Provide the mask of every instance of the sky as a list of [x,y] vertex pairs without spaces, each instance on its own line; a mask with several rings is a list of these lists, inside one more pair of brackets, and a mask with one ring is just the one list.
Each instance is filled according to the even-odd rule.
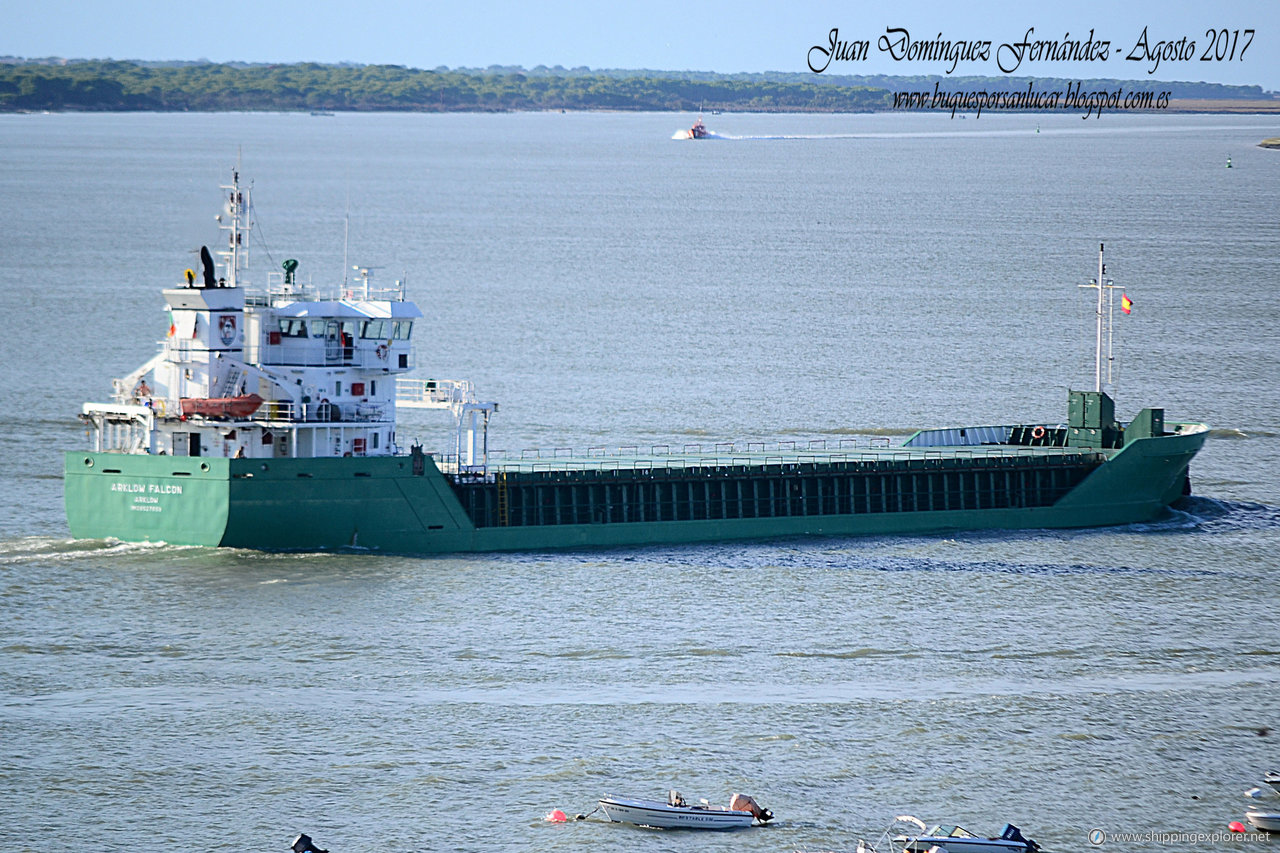
[[[35,57],[394,64],[422,68],[504,65],[744,72],[777,71],[806,72],[823,61],[835,28],[840,41],[870,43],[864,56],[829,61],[824,74],[946,74],[950,62],[895,55],[878,43],[891,30],[906,30],[911,42],[991,42],[987,57],[957,64],[953,74],[1001,75],[1013,62],[1013,50],[999,48],[1028,40],[1109,42],[1106,56],[1062,62],[1025,58],[1011,73],[1017,76],[1181,80],[1257,85],[1280,92],[1280,0],[1150,0],[1040,4],[1033,2],[917,0],[873,4],[862,2],[781,2],[777,0],[608,2],[485,0],[438,2],[431,0],[225,0],[197,4],[165,0],[0,0],[0,55]],[[1147,54],[1162,54],[1158,66]]]

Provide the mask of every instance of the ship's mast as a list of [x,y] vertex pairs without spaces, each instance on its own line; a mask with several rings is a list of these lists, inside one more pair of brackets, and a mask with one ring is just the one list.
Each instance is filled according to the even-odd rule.
[[238,274],[241,269],[247,269],[249,262],[249,247],[244,233],[253,226],[249,219],[250,189],[241,190],[239,183],[239,164],[233,171],[232,184],[220,186],[228,200],[227,209],[227,221],[223,221],[223,217],[218,218],[220,229],[229,233],[227,249],[218,253],[223,260],[228,287],[238,287]]
[[[1103,336],[1105,327],[1107,342],[1107,380],[1109,384],[1112,380],[1114,322],[1113,311],[1113,298],[1114,280],[1106,278],[1106,267],[1104,261],[1104,244],[1100,243],[1099,248],[1097,277],[1080,287],[1097,289],[1097,295],[1095,312],[1096,318],[1095,361],[1095,391],[1102,391]],[[1104,313],[1104,290],[1106,293],[1106,309]]]
[[1096,280],[1098,285],[1096,315],[1095,384],[1095,391],[1102,391],[1101,374],[1101,357],[1103,314],[1103,285],[1105,272],[1104,255],[1104,244],[1100,243],[1098,262],[1098,273]]

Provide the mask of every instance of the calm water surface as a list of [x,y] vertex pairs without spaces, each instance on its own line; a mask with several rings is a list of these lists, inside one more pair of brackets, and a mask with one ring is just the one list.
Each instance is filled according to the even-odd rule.
[[[1255,147],[1280,126],[1258,117],[792,116],[708,116],[724,140],[679,144],[668,137],[692,116],[543,114],[488,116],[0,115],[0,478],[0,850],[282,850],[300,829],[331,850],[850,850],[902,812],[994,832],[1010,819],[1052,851],[1088,850],[1087,830],[1220,832],[1245,809],[1241,792],[1280,764],[1280,726],[1277,570],[1280,531],[1280,153]],[[350,213],[349,263],[374,264],[381,279],[404,278],[428,319],[417,328],[419,375],[468,378],[500,405],[492,442],[506,449],[902,435],[917,427],[1063,419],[1067,389],[1092,383],[1088,280],[1105,241],[1110,272],[1136,302],[1117,339],[1116,399],[1123,418],[1150,404],[1215,428],[1192,472],[1196,495],[1152,524],[1104,530],[774,542],[576,553],[416,558],[355,553],[284,555],[69,540],[61,507],[61,451],[83,445],[76,411],[149,356],[166,325],[158,290],[176,283],[201,244],[215,242],[218,189],[239,151],[255,189],[258,271],[294,256],[316,284],[342,277],[344,216]],[[588,812],[602,793],[660,797],[669,787],[718,802],[746,790],[780,816],[774,827],[724,836],[651,832],[591,821],[555,826],[541,820],[551,808]],[[445,449],[448,422],[412,412],[399,433]],[[1231,849],[1272,849],[1275,841],[1249,840]],[[1105,847],[1167,850],[1155,841]]]

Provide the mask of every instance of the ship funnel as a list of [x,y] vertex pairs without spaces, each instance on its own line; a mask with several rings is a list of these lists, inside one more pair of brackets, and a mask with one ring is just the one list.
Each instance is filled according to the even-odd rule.
[[206,246],[202,246],[200,252],[201,261],[203,272],[204,288],[216,288],[216,283],[214,273],[213,261],[210,253]]

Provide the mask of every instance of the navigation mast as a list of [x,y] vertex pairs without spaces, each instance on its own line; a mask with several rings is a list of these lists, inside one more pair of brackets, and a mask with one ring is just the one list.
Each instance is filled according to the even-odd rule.
[[[1114,332],[1114,280],[1106,277],[1106,267],[1104,261],[1104,244],[1099,243],[1098,274],[1086,284],[1078,285],[1082,288],[1097,288],[1096,310],[1095,371],[1095,391],[1102,391],[1102,356],[1104,327],[1107,341],[1107,384],[1113,384],[1112,369],[1114,358],[1113,352]],[[1106,294],[1104,307],[1104,290]]]
[[217,218],[220,230],[228,232],[228,248],[217,253],[223,258],[227,286],[234,287],[239,286],[238,275],[240,270],[249,267],[249,251],[248,244],[244,237],[246,230],[253,227],[248,214],[250,206],[250,190],[241,190],[239,178],[239,163],[234,170],[231,184],[220,187],[226,195],[227,201],[225,209],[229,222],[224,222],[222,215]]

